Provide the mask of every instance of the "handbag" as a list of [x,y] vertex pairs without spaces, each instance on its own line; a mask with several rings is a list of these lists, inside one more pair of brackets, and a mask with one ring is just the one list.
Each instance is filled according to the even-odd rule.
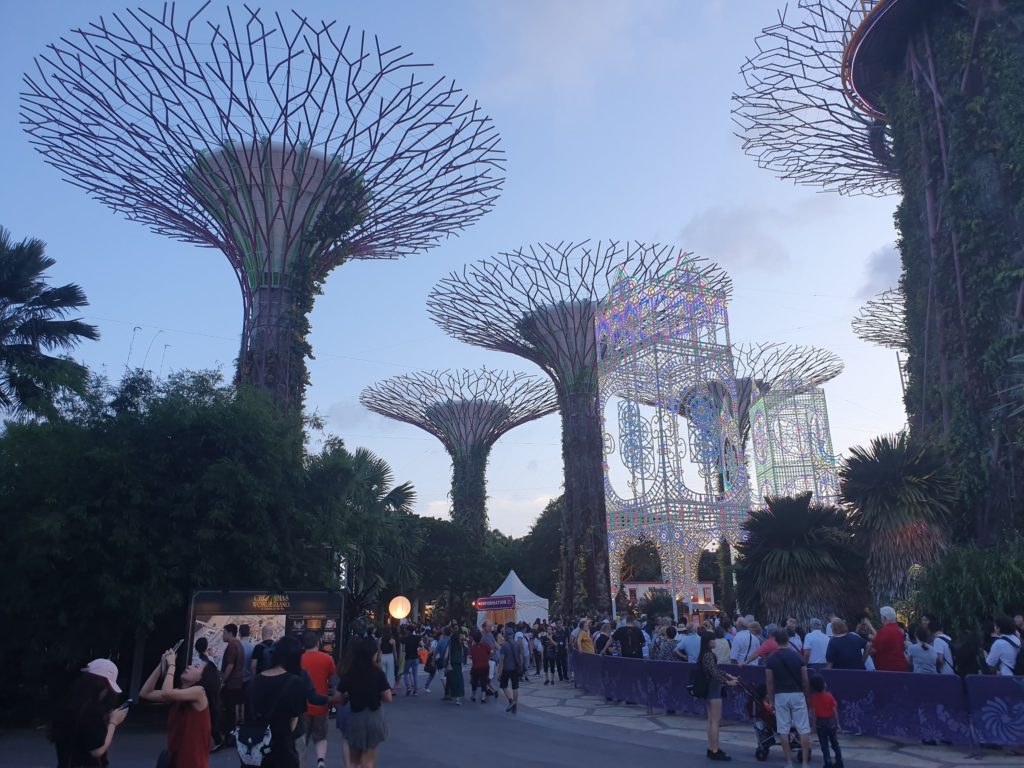
[[270,722],[272,716],[278,708],[283,694],[288,685],[294,684],[292,680],[286,680],[266,717],[254,712],[252,721],[238,726],[233,731],[236,741],[236,749],[241,765],[255,767],[262,766],[265,758],[271,751],[272,732]]
[[695,698],[700,699],[706,698],[709,690],[709,681],[702,663],[702,659],[698,658],[697,666],[691,674],[690,682],[685,686],[688,693]]

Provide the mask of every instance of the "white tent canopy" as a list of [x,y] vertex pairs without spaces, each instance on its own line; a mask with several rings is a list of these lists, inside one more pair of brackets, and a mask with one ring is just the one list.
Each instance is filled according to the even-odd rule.
[[[504,581],[493,594],[493,596],[501,596],[514,595],[516,622],[525,622],[531,625],[536,619],[544,620],[548,618],[549,601],[535,594],[523,583],[514,570],[511,570]],[[486,617],[486,611],[478,611],[477,626],[481,624]]]

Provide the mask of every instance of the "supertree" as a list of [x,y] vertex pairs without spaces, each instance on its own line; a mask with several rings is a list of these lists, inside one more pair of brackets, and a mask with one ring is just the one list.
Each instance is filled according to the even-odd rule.
[[475,262],[439,281],[428,298],[428,313],[448,335],[475,345],[524,357],[539,365],[555,384],[562,421],[562,445],[565,480],[565,506],[563,526],[563,553],[558,586],[560,612],[567,617],[593,611],[611,611],[604,494],[602,422],[598,404],[598,359],[595,329],[597,305],[619,277],[654,275],[673,265],[681,253],[671,246],[630,243],[585,241],[580,243],[536,244]]
[[36,72],[25,75],[20,116],[32,143],[67,180],[125,216],[181,241],[222,250],[236,274],[244,297],[238,379],[269,391],[277,404],[293,410],[301,407],[306,376],[308,314],[328,272],[348,259],[394,259],[423,250],[472,223],[493,205],[503,178],[499,138],[488,117],[446,77],[432,77],[404,51],[330,22],[311,22],[299,14],[264,16],[247,6],[237,18],[229,7],[224,18],[207,18],[208,3],[183,18],[172,4],[111,15],[63,38],[35,60]]
[[860,309],[851,324],[853,331],[861,340],[896,351],[901,384],[905,397],[906,387],[905,358],[907,349],[906,314],[905,302],[900,287],[882,292],[866,302]]
[[558,406],[554,390],[550,383],[540,378],[519,373],[485,370],[427,371],[387,378],[361,391],[360,400],[365,407],[384,416],[417,426],[438,438],[444,445],[452,460],[452,478],[451,493],[453,521],[467,529],[475,543],[482,547],[487,526],[485,473],[491,447],[502,435],[517,426],[555,412]]
[[752,409],[758,400],[771,392],[779,394],[798,394],[809,391],[837,377],[844,369],[844,364],[838,356],[827,350],[818,347],[774,342],[759,343],[742,343],[732,346],[736,375],[741,444],[745,447],[750,437]]
[[794,22],[783,17],[758,40],[759,53],[744,66],[746,90],[737,96],[736,115],[747,150],[764,166],[792,179],[851,192],[903,192],[896,217],[902,263],[901,286],[906,304],[906,404],[912,437],[943,446],[959,475],[961,495],[976,537],[986,542],[1013,521],[1024,491],[1024,419],[1010,411],[1012,361],[1024,345],[1024,230],[1018,203],[1024,196],[1024,56],[1024,6],[1018,2],[938,0],[800,0]]

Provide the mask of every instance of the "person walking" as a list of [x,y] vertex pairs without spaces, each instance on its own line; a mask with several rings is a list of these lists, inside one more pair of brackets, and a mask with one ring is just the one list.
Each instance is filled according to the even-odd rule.
[[222,638],[225,645],[221,662],[222,700],[224,713],[223,728],[224,742],[230,746],[233,742],[233,732],[236,726],[244,718],[244,692],[245,652],[241,643],[238,639],[238,627],[233,623],[228,623],[223,627]]
[[480,689],[480,703],[487,703],[487,691],[489,676],[489,665],[491,658],[491,650],[489,645],[483,641],[481,630],[474,630],[472,635],[473,643],[469,651],[469,655],[471,663],[470,679],[471,685],[471,702],[476,702],[476,691]]
[[379,641],[380,663],[382,669],[386,677],[390,682],[392,689],[397,689],[396,670],[397,642],[393,628],[388,627],[384,629]]
[[[273,649],[271,662],[272,666],[255,677],[252,682],[247,721],[243,731],[252,731],[252,746],[259,750],[258,735],[269,726],[271,734],[269,750],[263,757],[262,768],[298,768],[300,762],[295,743],[301,735],[301,717],[307,712],[307,684],[301,673],[302,644],[295,638],[287,635],[279,639]],[[240,750],[246,746],[249,739],[240,738]]]
[[722,701],[724,686],[734,686],[738,684],[738,678],[721,670],[714,652],[714,647],[719,641],[714,634],[706,630],[699,630],[700,647],[696,656],[695,685],[695,694],[704,696],[707,706],[707,758],[716,761],[729,761],[733,759],[720,748],[720,727],[722,715]]
[[554,685],[555,681],[557,650],[557,646],[551,634],[550,627],[546,631],[542,631],[540,637],[542,642],[543,664],[545,679],[545,685]]
[[108,753],[117,730],[128,714],[127,708],[115,708],[117,697],[122,691],[117,685],[118,667],[108,659],[95,659],[82,669],[80,677],[75,681],[53,720],[51,735],[57,752],[58,768],[82,768],[108,765]]
[[[513,629],[506,629],[506,642],[502,645],[499,652],[498,668],[499,672],[499,686],[506,699],[507,704],[506,713],[517,714],[518,695],[521,666],[521,654],[517,652],[516,644],[514,642],[514,633]],[[509,691],[509,685],[511,685],[511,695]]]
[[464,648],[462,638],[460,634],[460,628],[456,625],[452,630],[451,638],[447,650],[447,662],[445,666],[447,683],[448,700],[460,707],[464,697],[465,685],[463,670],[464,660]]
[[[330,655],[319,650],[319,637],[314,631],[306,631],[303,636],[304,653],[301,658],[301,667],[308,675],[317,694],[321,696],[328,696],[331,680],[337,670],[334,661]],[[317,760],[317,768],[325,768],[327,745],[327,729],[328,707],[320,704],[308,703],[303,720],[304,742],[298,746],[300,753],[300,767],[305,765],[305,754],[308,750],[309,742],[313,742]]]
[[[826,682],[822,676],[816,674],[810,681],[812,691],[811,698],[811,707],[815,720],[815,726],[823,756],[823,765],[827,768],[843,768],[842,752],[838,740],[838,733],[840,729],[837,710],[837,703],[832,694],[828,692]],[[829,748],[834,754],[834,762]]]
[[551,624],[552,630],[552,636],[556,646],[556,666],[559,682],[564,681],[568,679],[568,635],[558,622],[553,620]]
[[416,631],[414,627],[410,627],[404,641],[405,657],[402,679],[406,689],[406,696],[418,696],[418,679],[419,651],[421,637]]
[[[174,768],[208,768],[212,732],[216,732],[216,722],[220,708],[219,696],[221,684],[219,671],[212,662],[201,660],[185,668],[180,677],[181,687],[174,687],[177,653],[168,649],[140,690],[139,697],[151,702],[171,703],[168,715],[167,751],[169,763]],[[156,688],[162,673],[163,683]]]
[[350,768],[374,768],[380,746],[387,738],[387,726],[381,704],[393,702],[392,686],[382,670],[375,663],[377,648],[371,640],[356,640],[351,651],[351,663],[339,674],[338,691],[344,696],[350,712],[345,729],[346,741],[348,745]]
[[769,706],[774,710],[777,724],[777,739],[781,747],[787,768],[792,766],[789,738],[790,729],[795,727],[799,735],[802,752],[802,765],[810,765],[810,727],[807,703],[810,697],[810,689],[807,668],[801,655],[789,646],[788,632],[783,628],[775,630],[774,639],[779,649],[767,658],[765,675]]

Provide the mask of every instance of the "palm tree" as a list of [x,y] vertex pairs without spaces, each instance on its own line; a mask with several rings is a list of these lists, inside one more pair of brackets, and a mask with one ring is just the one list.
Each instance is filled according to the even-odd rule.
[[53,396],[60,390],[83,391],[87,380],[88,369],[73,360],[47,354],[51,350],[69,351],[83,339],[97,340],[100,336],[96,328],[77,319],[68,319],[68,314],[88,304],[83,290],[75,283],[53,288],[46,286],[44,273],[56,263],[44,254],[44,243],[37,239],[27,239],[15,245],[7,229],[0,227],[0,410],[19,415],[29,413],[43,414],[52,413]]
[[956,481],[937,451],[928,446],[912,446],[905,431],[894,435],[883,435],[872,440],[868,448],[854,447],[839,470],[841,497],[850,509],[855,538],[861,543],[866,554],[866,567],[873,596],[881,604],[907,598],[910,589],[912,567],[930,565],[948,544],[948,529],[957,495]]
[[737,545],[737,597],[742,611],[780,622],[791,615],[801,621],[856,603],[863,564],[853,547],[853,540],[846,514],[843,510],[811,504],[809,493],[796,497],[767,497],[765,509],[752,511],[743,526],[747,537]]
[[421,538],[412,511],[416,496],[412,484],[407,482],[393,487],[393,471],[386,461],[365,448],[358,448],[351,456],[352,477],[346,503],[349,518],[345,527],[349,543],[348,550],[350,603],[346,612],[353,616],[374,605],[385,588],[406,589],[414,587],[420,578],[415,563]]

